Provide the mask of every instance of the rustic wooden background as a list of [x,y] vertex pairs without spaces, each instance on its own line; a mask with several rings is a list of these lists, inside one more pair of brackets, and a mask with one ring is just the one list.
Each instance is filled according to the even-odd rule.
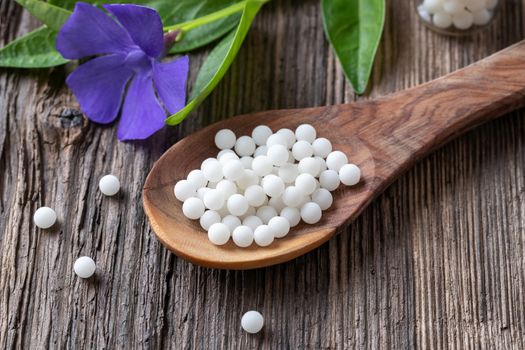
[[[206,103],[179,127],[164,130],[146,142],[120,143],[115,139],[115,127],[95,126],[66,110],[79,107],[63,83],[68,69],[22,70],[0,69],[0,349],[33,349],[198,348],[205,349],[261,347],[274,349],[329,348],[461,348],[525,349],[525,111],[518,111],[468,133],[423,160],[372,203],[359,219],[322,247],[294,261],[270,268],[242,272],[211,270],[194,266],[169,253],[153,236],[141,206],[141,187],[152,164],[172,143],[207,124],[232,115],[273,108],[291,108],[350,102],[356,98],[347,84],[323,34],[318,1],[274,0],[261,11],[232,69]],[[499,17],[491,29],[468,38],[445,38],[424,28],[416,17],[415,0],[388,2],[387,21],[372,80],[372,89],[363,98],[371,98],[410,87],[464,66],[524,38],[525,0],[505,0]],[[0,40],[3,44],[35,27],[37,23],[12,0],[0,0]],[[52,232],[36,230],[31,215],[41,204],[56,208],[60,222]],[[263,333],[249,336],[240,329],[240,316],[249,309],[261,310],[267,322]],[[119,198],[105,198],[97,189],[98,178],[109,172],[120,176],[124,191]],[[73,262],[80,255],[91,255],[97,263],[97,277],[89,281],[77,279],[72,271]],[[192,77],[206,51],[192,58]]]

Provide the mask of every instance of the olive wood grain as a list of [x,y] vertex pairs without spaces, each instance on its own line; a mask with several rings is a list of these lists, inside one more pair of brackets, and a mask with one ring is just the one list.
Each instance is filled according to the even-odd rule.
[[[206,127],[174,145],[156,162],[146,181],[143,194],[145,211],[159,240],[176,254],[196,264],[215,268],[250,269],[284,262],[314,249],[332,237],[338,228],[356,217],[367,204],[421,157],[447,141],[473,127],[525,105],[525,41],[517,44],[472,65],[431,82],[375,100],[350,104],[315,108],[268,111],[231,118]],[[249,248],[238,248],[231,242],[221,247],[210,243],[197,221],[188,220],[183,216],[180,202],[173,196],[173,186],[206,158],[216,156],[217,151],[213,142],[215,133],[222,128],[232,129],[238,136],[249,134],[256,125],[266,124],[275,131],[284,127],[293,129],[303,123],[310,123],[316,127],[320,136],[330,139],[336,149],[344,151],[351,161],[361,167],[363,176],[360,184],[353,187],[341,187],[334,192],[334,205],[324,213],[320,223],[316,225],[301,224],[292,230],[289,235],[264,248],[253,245]]]

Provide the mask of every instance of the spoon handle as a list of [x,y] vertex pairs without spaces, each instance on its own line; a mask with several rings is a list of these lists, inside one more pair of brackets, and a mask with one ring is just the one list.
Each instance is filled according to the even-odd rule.
[[375,113],[374,121],[364,124],[357,121],[359,117],[359,105],[353,108],[347,104],[339,106],[337,121],[344,132],[355,133],[374,150],[373,154],[376,164],[379,177],[394,177],[432,150],[475,126],[514,110],[525,105],[525,41],[520,42],[474,64],[440,78],[404,91],[390,95],[372,102],[364,102],[365,114]]

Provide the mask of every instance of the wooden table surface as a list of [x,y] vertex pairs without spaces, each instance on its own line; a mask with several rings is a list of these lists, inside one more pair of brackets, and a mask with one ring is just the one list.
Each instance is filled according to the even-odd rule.
[[[167,128],[145,142],[121,143],[115,138],[115,125],[102,128],[66,111],[79,105],[63,83],[68,69],[0,70],[0,348],[46,349],[187,348],[209,349],[258,347],[275,349],[330,348],[456,348],[525,349],[525,111],[515,112],[467,133],[423,160],[396,182],[353,223],[323,247],[293,261],[273,267],[249,271],[221,271],[197,267],[172,255],[154,238],[141,205],[141,187],[152,164],[174,142],[209,123],[238,114],[267,109],[318,106],[371,98],[411,87],[467,65],[524,38],[525,1],[506,0],[492,29],[467,38],[448,38],[425,29],[416,17],[415,1],[388,1],[387,20],[369,92],[361,97],[354,96],[324,36],[318,1],[272,0],[259,15],[231,70],[209,99],[179,127]],[[35,27],[38,23],[11,0],[1,0],[0,5],[0,40],[3,44]],[[60,223],[51,231],[39,231],[32,223],[32,213],[43,204],[56,208]],[[260,310],[267,320],[263,333],[250,336],[240,329],[240,316],[249,309]],[[105,198],[97,189],[98,178],[107,173],[119,175],[124,189],[118,198]],[[71,270],[76,257],[90,255],[97,263],[96,279],[80,280]],[[192,78],[204,56],[205,50],[192,57]]]

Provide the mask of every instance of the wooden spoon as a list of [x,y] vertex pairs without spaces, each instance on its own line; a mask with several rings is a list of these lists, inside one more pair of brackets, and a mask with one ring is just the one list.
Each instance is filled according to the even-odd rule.
[[[334,235],[338,228],[352,220],[379,194],[401,174],[430,151],[475,126],[525,105],[525,40],[475,64],[428,83],[375,100],[349,104],[314,108],[267,111],[231,118],[211,125],[185,138],[173,146],[156,162],[145,183],[143,194],[145,211],[158,238],[166,247],[181,257],[199,265],[216,268],[249,269],[281,263],[299,256],[321,245]],[[268,247],[260,247],[254,244],[248,248],[237,248],[231,241],[223,246],[215,246],[208,241],[207,235],[197,221],[191,221],[183,216],[180,203],[175,197],[173,191],[174,184],[200,165],[205,158],[215,157],[218,151],[214,144],[214,135],[219,129],[230,128],[237,136],[250,135],[255,126],[264,124],[276,131],[282,128],[294,129],[302,123],[310,123],[317,129],[318,135],[332,141],[334,150],[340,150],[347,154],[351,162],[357,164],[362,169],[362,179],[359,185],[352,187],[341,186],[334,193],[334,202],[331,208],[323,213],[321,221],[315,225],[299,224],[284,239],[277,239]]]

